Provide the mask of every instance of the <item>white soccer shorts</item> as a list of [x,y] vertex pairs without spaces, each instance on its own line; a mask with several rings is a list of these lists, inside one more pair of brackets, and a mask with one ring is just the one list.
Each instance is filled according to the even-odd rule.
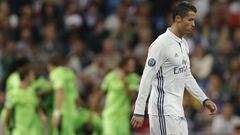
[[163,116],[149,115],[150,131],[150,135],[188,135],[188,130],[187,121],[185,117],[180,117],[169,115]]

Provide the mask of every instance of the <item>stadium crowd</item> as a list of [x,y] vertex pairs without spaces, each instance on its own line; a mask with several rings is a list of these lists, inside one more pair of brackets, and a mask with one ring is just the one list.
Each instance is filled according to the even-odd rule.
[[[118,66],[122,59],[126,57],[134,57],[137,64],[135,72],[140,76],[144,67],[148,49],[152,41],[160,34],[164,32],[171,23],[171,16],[170,12],[173,5],[181,0],[0,0],[0,92],[0,107],[2,111],[6,100],[6,81],[17,66],[18,60],[26,57],[33,65],[37,66],[38,75],[43,77],[48,80],[47,66],[49,62],[49,56],[54,53],[61,55],[66,66],[72,68],[77,76],[78,92],[81,98],[78,104],[82,110],[79,118],[93,124],[87,124],[81,127],[82,134],[89,134],[90,130],[95,130],[101,133],[101,114],[104,103],[104,98],[97,107],[94,103],[103,80],[107,73]],[[190,135],[240,135],[240,0],[190,0],[197,8],[196,30],[193,34],[186,37],[190,47],[191,68],[194,76],[201,87],[208,96],[217,103],[219,113],[215,116],[208,116],[206,112],[201,107],[200,103],[186,92],[183,104],[189,125]],[[147,119],[144,125],[141,129],[131,129],[131,134],[148,134]],[[94,113],[95,122],[89,122],[86,113]],[[39,100],[45,103],[46,100]]]

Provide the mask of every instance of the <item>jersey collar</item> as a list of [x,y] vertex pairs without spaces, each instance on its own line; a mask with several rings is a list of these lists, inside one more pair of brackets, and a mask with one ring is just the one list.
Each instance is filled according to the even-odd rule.
[[178,37],[172,32],[171,33],[170,28],[167,28],[166,32],[168,35],[179,43],[183,42],[182,41],[182,39]]

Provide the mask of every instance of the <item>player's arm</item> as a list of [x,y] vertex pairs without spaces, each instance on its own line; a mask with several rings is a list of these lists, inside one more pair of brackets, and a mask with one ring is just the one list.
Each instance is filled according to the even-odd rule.
[[128,83],[124,80],[124,88],[126,89],[124,89],[127,93],[130,98],[132,99],[136,99],[137,95],[137,94],[136,90],[131,89]]
[[50,80],[52,87],[52,88],[54,92],[54,98],[55,96],[54,101],[55,99],[54,103],[54,107],[52,119],[52,126],[54,127],[58,127],[60,123],[60,120],[62,111],[62,107],[64,99],[64,85],[66,80],[65,79],[61,77],[61,73],[56,72],[55,74],[50,74]]
[[97,111],[98,111],[98,108],[97,108],[101,100],[105,95],[109,89],[109,87],[111,83],[112,78],[110,74],[107,74],[104,78],[101,84],[100,88],[96,93],[94,96],[93,101],[92,99],[91,106],[92,110]]
[[[17,92],[18,89],[14,90],[16,89],[11,89],[11,98],[7,97],[6,96],[6,101],[5,101],[3,110],[2,111],[2,123],[3,121],[2,129],[1,133],[4,135],[8,134],[7,133],[7,129],[9,128],[10,120],[12,119],[11,116],[12,114],[13,116],[12,112],[14,111],[14,108],[17,102],[18,102],[19,96],[17,93],[14,92]],[[10,95],[10,92],[9,93]]]
[[51,94],[52,94],[53,91],[51,87],[50,82],[43,78],[44,77],[39,77],[38,79],[34,81],[34,86],[37,91],[36,94],[37,92],[37,96],[41,96],[39,97],[44,96]]
[[57,88],[59,89],[56,89],[54,93],[55,95],[55,102],[54,107],[53,118],[52,123],[54,127],[58,127],[58,126],[60,123],[61,110],[64,98],[64,90],[61,88]]
[[6,111],[5,116],[3,118],[2,133],[0,134],[5,135],[6,135],[7,130],[10,118],[11,112],[12,114],[12,109],[7,108]]
[[214,102],[211,101],[205,94],[202,90],[197,83],[195,79],[192,75],[190,69],[190,67],[188,67],[187,72],[185,84],[185,88],[188,90],[191,95],[192,95],[202,103],[204,107],[205,107],[210,111],[210,115],[212,115],[216,113],[217,112],[217,108]]
[[139,127],[142,125],[143,121],[146,103],[147,99],[149,95],[152,82],[152,81],[161,65],[166,60],[167,56],[166,51],[163,45],[159,44],[154,44],[152,45],[151,45],[148,51],[148,55],[144,69],[140,83],[139,90],[139,91],[135,105],[135,108],[132,120],[131,120],[133,127]]
[[44,126],[45,130],[46,128],[48,132],[48,127],[49,127],[48,123],[48,119],[42,108],[40,106],[37,108],[37,112],[41,121],[43,126]]
[[187,66],[185,82],[185,87],[188,91],[188,92],[202,103],[204,107],[205,107],[210,111],[210,115],[212,115],[216,113],[217,112],[217,108],[214,102],[213,102],[207,97],[203,91],[199,86],[196,81],[191,72],[190,66],[190,62],[189,57],[187,61]]
[[98,107],[101,100],[104,96],[105,95],[105,91],[104,91],[101,89],[100,89],[93,95],[94,99],[93,97],[90,103],[90,109],[93,111],[99,112],[98,109],[99,111]]
[[45,124],[47,124],[47,117],[42,108],[39,106],[37,109],[38,114],[41,121]]
[[124,81],[124,86],[126,91],[128,95],[131,99],[133,101],[135,101],[137,97],[137,93],[139,85],[140,79],[138,75],[134,73],[132,73],[126,77],[124,77],[126,78],[122,80]]
[[53,90],[51,89],[44,91],[39,91],[37,92],[37,96],[41,97],[45,96],[50,95],[53,93]]

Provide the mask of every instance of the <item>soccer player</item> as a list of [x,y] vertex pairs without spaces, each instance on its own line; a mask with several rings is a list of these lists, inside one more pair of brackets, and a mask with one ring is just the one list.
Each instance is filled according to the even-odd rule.
[[78,96],[77,85],[76,81],[77,83],[76,77],[73,71],[69,68],[62,66],[62,62],[63,60],[59,55],[55,54],[54,54],[50,56],[48,65],[48,69],[50,73],[49,77],[54,93],[54,109],[52,117],[52,125],[54,129],[52,134],[57,135],[55,134],[62,135],[75,135],[75,127],[74,123],[77,115],[76,102]]
[[[9,75],[6,80],[6,100],[4,104],[4,106],[1,113],[1,119],[5,119],[8,108],[7,106],[9,106],[6,104],[11,104],[13,97],[14,91],[18,89],[20,85],[20,79],[19,75],[18,70],[25,66],[29,64],[29,60],[27,58],[23,57],[24,58],[17,58],[11,65],[9,69],[10,71]],[[10,120],[9,118],[9,123],[8,128],[6,132],[8,132],[5,134],[10,134],[11,131],[14,126],[14,121],[11,116]],[[13,116],[13,113],[12,114]]]
[[106,98],[104,108],[102,114],[103,131],[103,135],[130,135],[130,120],[131,102],[132,98],[136,98],[137,94],[137,90],[139,81],[139,78],[137,74],[133,73],[135,69],[135,60],[131,58],[124,58],[120,63],[118,67],[112,71],[107,74],[104,79],[101,86],[101,89],[98,94],[97,101],[95,102],[99,103],[100,96],[101,98],[104,94],[106,94]]
[[[16,95],[16,91],[19,90],[20,85],[21,81],[19,71],[20,69],[25,68],[31,65],[33,63],[30,63],[28,59],[24,58],[18,58],[11,67],[12,68],[12,72],[7,79],[6,84],[6,101],[3,108],[1,116],[2,119],[5,119],[9,104],[11,105],[15,100],[16,96],[13,95]],[[37,94],[37,90],[40,92],[44,91],[45,92],[50,89],[49,83],[42,77],[40,76],[31,83],[31,87],[34,91],[35,89],[35,94],[34,99],[35,97],[37,101],[38,99]],[[11,134],[11,130],[15,127],[14,119],[15,113],[11,113],[11,116],[9,116],[8,128],[6,132],[6,134]],[[39,125],[39,128],[41,128],[41,123],[38,118],[38,116],[35,117],[37,118],[33,121],[36,122],[33,124],[38,125]],[[14,109],[15,109],[14,106],[11,110],[13,111],[11,112],[15,112]],[[33,68],[33,66],[31,66],[32,68]]]
[[184,38],[184,34],[189,34],[193,31],[195,24],[196,13],[197,11],[195,7],[188,2],[184,1],[176,5],[173,9],[172,15],[173,19],[173,24],[161,35],[153,42],[149,48],[148,55],[145,66],[141,81],[138,95],[135,106],[134,114],[131,120],[133,127],[139,127],[142,125],[144,118],[144,113],[146,101],[151,90],[148,107],[148,111],[150,124],[150,135],[188,135],[188,131],[187,122],[184,116],[184,111],[182,106],[184,89],[186,88],[190,93],[192,95],[200,101],[207,110],[209,110],[209,114],[212,115],[217,112],[217,108],[214,102],[211,101],[204,93],[198,85],[195,80],[190,71],[189,50],[188,44]]
[[35,93],[35,87],[33,87],[32,82],[34,81],[35,77],[34,73],[30,66],[25,66],[24,68],[23,66],[19,72],[20,82],[19,86],[11,90],[15,92],[13,93],[11,97],[12,98],[11,102],[7,103],[6,106],[7,110],[6,117],[4,117],[3,135],[7,134],[6,132],[11,113],[14,113],[14,128],[12,134],[13,135],[42,135],[41,123],[37,123],[36,121],[40,122],[40,115],[44,115],[43,114],[38,108],[38,100]]

